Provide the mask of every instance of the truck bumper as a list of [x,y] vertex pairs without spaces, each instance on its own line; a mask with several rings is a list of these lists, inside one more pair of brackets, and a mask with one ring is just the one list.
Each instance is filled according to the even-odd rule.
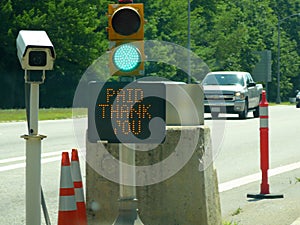
[[244,111],[245,105],[245,100],[232,101],[228,102],[224,101],[220,101],[204,100],[204,109],[205,113],[217,112],[228,113],[239,113],[243,111]]

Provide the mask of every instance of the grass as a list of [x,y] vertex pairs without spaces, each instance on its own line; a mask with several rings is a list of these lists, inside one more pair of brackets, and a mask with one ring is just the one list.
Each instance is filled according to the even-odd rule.
[[238,208],[230,215],[235,216],[241,213],[242,212],[242,208],[238,207],[240,208]]
[[273,106],[284,105],[289,105],[287,106],[292,105],[290,106],[295,105],[296,105],[296,103],[286,102],[282,102],[279,104],[278,104],[274,102],[269,102],[269,106]]
[[[87,109],[76,109],[73,117],[72,112],[73,108],[50,108],[48,109],[40,109],[39,112],[39,120],[51,120],[66,119],[74,117],[83,117],[87,115]],[[25,109],[2,109],[4,110],[0,110],[0,122],[26,121],[26,114]],[[295,105],[295,103],[286,102],[282,102],[281,105]],[[270,106],[275,106],[279,104],[273,103],[269,103]]]
[[[234,221],[229,221],[231,222],[227,221],[223,221],[222,225],[239,225],[239,223]],[[231,215],[231,216],[235,216],[239,214],[243,211],[241,207],[237,208]]]
[[236,222],[234,222],[230,221],[232,222],[224,221],[222,225],[240,225]]
[[[39,112],[39,120],[51,120],[66,119],[71,118],[73,117],[72,108],[50,108],[48,109],[40,109]],[[26,121],[26,110],[24,109],[11,109],[7,110],[0,110],[0,122]],[[75,112],[76,117],[83,117],[87,115],[87,110],[85,109],[76,109],[76,114]]]

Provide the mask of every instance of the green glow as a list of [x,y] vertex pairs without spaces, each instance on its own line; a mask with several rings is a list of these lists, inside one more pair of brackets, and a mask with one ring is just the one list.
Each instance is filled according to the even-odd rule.
[[120,46],[114,51],[113,58],[113,62],[114,64],[117,68],[118,69],[123,72],[129,72],[135,69],[140,65],[141,61],[141,55],[138,49],[138,48],[133,45],[129,44],[124,44]]

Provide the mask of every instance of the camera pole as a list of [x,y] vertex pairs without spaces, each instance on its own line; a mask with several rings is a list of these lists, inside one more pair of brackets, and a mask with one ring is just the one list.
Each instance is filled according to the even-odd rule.
[[26,140],[26,225],[41,225],[41,210],[40,205],[42,204],[47,225],[49,224],[47,215],[48,215],[41,187],[41,142],[46,136],[38,134],[38,122],[39,100],[39,85],[45,82],[45,70],[52,70],[55,58],[55,52],[54,47],[46,32],[42,30],[20,30],[16,39],[17,55],[22,68],[25,72],[25,95],[26,111],[28,130],[28,135],[20,136]]
[[20,136],[26,140],[26,225],[41,225],[41,160],[41,142],[46,136],[38,134],[38,121],[39,99],[39,84],[43,82],[45,75],[45,70],[43,73],[41,81],[30,81],[29,71],[25,70],[25,81],[26,85],[30,84],[30,93],[26,100],[27,102],[29,99],[29,109],[27,103],[26,105],[28,125],[28,135]]

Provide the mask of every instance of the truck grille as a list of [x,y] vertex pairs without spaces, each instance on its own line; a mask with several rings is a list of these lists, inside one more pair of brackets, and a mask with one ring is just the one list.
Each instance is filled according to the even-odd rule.
[[232,101],[234,100],[234,96],[231,94],[205,94],[204,99],[207,100],[217,100],[228,101]]

